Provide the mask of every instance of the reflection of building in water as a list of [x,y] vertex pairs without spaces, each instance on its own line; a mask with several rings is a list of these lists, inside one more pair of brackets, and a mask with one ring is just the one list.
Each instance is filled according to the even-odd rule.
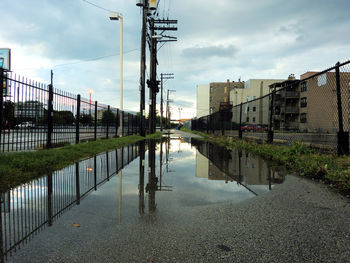
[[232,149],[232,166],[237,167],[241,166],[241,181],[249,185],[265,185],[269,184],[270,169],[267,164],[260,158],[256,158],[244,153],[240,158],[238,149]]
[[196,155],[196,177],[203,178],[208,178],[209,176],[209,160],[203,155],[199,152],[197,150]]
[[[205,177],[206,175],[205,169],[208,169],[208,180],[215,180],[236,181],[247,185],[269,185],[275,183],[283,183],[283,176],[281,176],[270,168],[267,163],[260,158],[256,158],[235,149],[229,151],[223,147],[214,144],[199,142],[194,140],[193,143],[197,148],[199,152],[196,158],[197,162],[196,173],[196,177]],[[209,160],[204,160],[205,156]]]

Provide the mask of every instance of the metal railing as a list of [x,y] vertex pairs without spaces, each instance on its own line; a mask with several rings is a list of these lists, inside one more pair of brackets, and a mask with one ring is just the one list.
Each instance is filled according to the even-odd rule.
[[[336,152],[340,155],[349,154],[350,95],[350,61],[340,64],[339,62],[333,67],[318,73],[302,75],[301,80],[286,81],[284,86],[276,87],[270,85],[270,93],[262,97],[236,105],[232,105],[232,110],[219,111],[212,114],[191,120],[191,129],[219,135],[235,136],[241,138],[254,139],[271,143],[281,143],[290,144],[294,141],[301,141],[319,149]],[[252,105],[256,106],[254,112],[250,109]]]
[[0,239],[0,262],[4,262],[9,256],[36,235],[40,231],[48,226],[51,226],[62,214],[75,205],[79,205],[82,199],[92,192],[97,190],[99,186],[108,181],[123,168],[134,160],[139,156],[139,147],[135,144],[115,150],[103,153],[93,157],[76,163],[61,170],[32,181],[1,194]]
[[[0,133],[0,152],[32,150],[70,143],[76,143],[87,140],[95,140],[99,138],[105,138],[128,135],[137,134],[139,130],[139,117],[129,113],[99,102],[90,100],[74,94],[54,88],[52,84],[47,85],[21,77],[11,72],[5,72],[0,68],[0,83],[4,83],[0,93],[0,122],[1,126]],[[120,119],[122,115],[123,130],[120,129]]]

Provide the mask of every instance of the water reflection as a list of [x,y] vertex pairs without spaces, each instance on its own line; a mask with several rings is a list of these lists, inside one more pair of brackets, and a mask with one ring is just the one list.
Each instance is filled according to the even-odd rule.
[[[115,217],[115,221],[122,227],[124,221],[129,224],[142,222],[146,218],[155,218],[160,215],[170,215],[189,207],[213,204],[226,201],[238,202],[270,190],[274,184],[283,182],[283,177],[276,170],[270,167],[263,161],[236,150],[229,151],[215,145],[194,140],[190,143],[180,138],[166,138],[160,142],[153,141],[143,142],[116,150],[103,153],[65,168],[61,170],[28,183],[1,195],[1,229],[0,248],[1,258],[5,258],[21,246],[46,226],[52,226],[57,219],[74,205],[78,205],[82,202],[90,202],[89,207],[96,207],[97,213],[103,215],[104,208],[109,211],[107,216]],[[89,195],[99,196],[99,200],[103,200],[103,207],[96,205],[96,198],[85,198]],[[80,207],[79,213],[87,212]],[[111,215],[110,210],[116,214]]]
[[260,158],[254,157],[245,152],[235,149],[229,150],[223,147],[208,142],[204,142],[200,140],[193,139],[192,143],[198,150],[196,157],[196,176],[204,178],[208,178],[208,180],[222,180],[226,183],[235,181],[236,182],[244,187],[255,195],[257,195],[266,189],[267,186],[270,191],[275,183],[276,184],[282,183],[284,179],[283,173],[281,173],[279,167],[271,167],[264,161]]

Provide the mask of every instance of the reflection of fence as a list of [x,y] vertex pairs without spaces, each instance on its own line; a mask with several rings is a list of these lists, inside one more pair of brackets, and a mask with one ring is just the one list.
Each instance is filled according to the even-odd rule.
[[197,119],[193,119],[191,125],[193,130],[198,130],[203,132],[220,134],[264,140],[268,142],[289,143],[293,141],[302,141],[321,148],[338,152],[338,154],[349,154],[350,95],[350,61],[341,64],[337,63],[334,67],[318,73],[308,72],[302,75],[300,80],[291,78],[283,82],[270,85],[270,93],[262,97],[232,106],[232,117],[225,111],[221,111]]
[[93,190],[97,190],[98,186],[109,180],[115,174],[125,166],[131,162],[140,154],[137,145],[131,145],[117,150],[108,152],[80,162],[47,176],[42,177],[27,184],[18,187],[5,193],[1,194],[1,206],[0,229],[1,233],[0,242],[0,262],[17,249],[26,241],[39,231],[47,226],[51,226],[55,219],[57,219],[62,213],[76,204],[79,205],[82,198],[86,196]]
[[[5,73],[0,71],[0,83],[4,83],[4,86],[0,93],[0,121],[1,125],[0,134],[0,151],[7,151],[30,150],[46,147],[50,147],[56,144],[69,143],[77,143],[83,140],[95,140],[98,138],[103,138],[114,137],[122,135],[129,135],[138,133],[139,126],[138,116],[125,112],[120,112],[120,110],[100,103],[96,101],[92,101],[70,93],[56,89],[51,85],[46,85],[23,78],[13,73]],[[120,119],[121,115],[123,122],[123,130],[120,129]]]

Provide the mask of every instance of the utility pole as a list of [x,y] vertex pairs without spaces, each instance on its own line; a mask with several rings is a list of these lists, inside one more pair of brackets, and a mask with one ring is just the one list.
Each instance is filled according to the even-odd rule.
[[166,114],[167,118],[167,122],[170,123],[170,108],[169,103],[172,102],[169,98],[170,91],[171,92],[176,92],[176,90],[172,90],[168,89],[167,92],[167,103],[166,112],[167,110]]
[[160,110],[161,114],[160,121],[160,130],[163,131],[163,89],[164,83],[163,81],[167,79],[174,79],[173,75],[175,74],[171,73],[162,73],[161,76],[161,99]]
[[141,46],[141,52],[140,73],[140,135],[144,137],[146,135],[145,126],[145,87],[146,79],[145,75],[146,65],[146,45],[147,23],[148,1],[149,0],[143,0],[143,4],[139,3],[138,6],[141,6],[142,10],[142,25]]
[[[156,115],[156,96],[159,91],[159,81],[157,81],[157,71],[156,73],[158,63],[157,58],[157,42],[168,42],[177,41],[177,38],[175,37],[163,35],[164,31],[176,31],[178,27],[170,26],[173,24],[177,24],[177,20],[156,20],[153,18],[149,19],[150,27],[149,46],[150,44],[150,78],[147,82],[149,89],[150,87],[149,96],[150,100],[149,115],[149,127],[150,133],[155,133]],[[156,33],[157,30],[161,31],[161,35]]]

